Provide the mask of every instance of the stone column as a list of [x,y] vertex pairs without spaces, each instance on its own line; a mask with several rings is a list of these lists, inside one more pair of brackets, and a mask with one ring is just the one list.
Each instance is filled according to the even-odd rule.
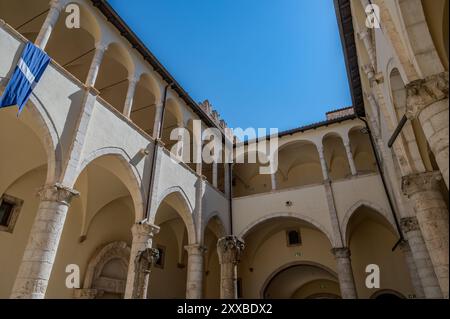
[[46,47],[53,30],[59,18],[59,17],[64,5],[62,0],[50,0],[50,8],[46,18],[35,41],[35,45],[44,51]]
[[237,299],[237,266],[240,260],[241,254],[244,248],[244,243],[235,236],[227,236],[218,240],[217,246],[220,266],[221,266],[220,289],[220,299]]
[[[372,43],[372,39],[368,29],[367,28],[362,31],[358,33],[359,38],[363,43],[369,57],[370,62],[373,69],[375,69],[376,65],[376,52],[374,47]],[[363,2],[367,2],[367,0],[363,0]]]
[[204,265],[204,254],[206,250],[204,247],[198,244],[184,246],[188,253],[187,279],[186,292],[186,299],[201,299],[203,295],[203,287]]
[[159,138],[160,138],[160,132],[162,129],[162,119],[163,107],[163,103],[161,102],[157,104],[155,110],[155,116],[153,130],[153,137],[155,140]]
[[449,187],[449,118],[448,79],[448,72],[444,72],[424,79],[412,82],[407,85],[407,110],[406,114],[409,120],[417,118],[421,125],[429,145],[438,165],[448,189]]
[[69,206],[73,197],[78,196],[78,192],[72,189],[59,184],[55,184],[46,186],[38,192],[41,200],[29,237],[12,291],[11,298],[36,299],[43,299],[45,295],[54,262]]
[[141,224],[134,224],[131,230],[133,235],[128,271],[125,295],[126,299],[136,298],[139,299],[146,299],[147,295],[148,283],[150,270],[152,259],[158,258],[157,257],[154,250],[151,250],[153,237],[159,232],[159,227],[154,225],[145,223]]
[[224,192],[227,197],[230,196],[230,182],[231,184],[230,177],[230,164],[226,163],[224,163],[224,188],[225,192]]
[[402,230],[409,245],[411,255],[414,261],[415,267],[417,271],[417,275],[421,284],[425,298],[434,299],[438,299],[442,298],[442,293],[426,246],[416,217],[404,217],[400,222]]
[[325,181],[329,179],[327,164],[325,158],[323,148],[323,146],[317,146],[318,151],[321,165],[323,176],[323,178]]
[[325,180],[324,183],[325,192],[330,219],[333,231],[333,236],[338,246],[345,246],[345,243],[343,238],[336,208],[335,201],[332,184],[330,180]]
[[399,246],[399,247],[403,254],[409,271],[411,281],[415,292],[416,298],[420,299],[424,299],[426,297],[425,296],[420,279],[418,274],[416,265],[413,258],[410,247],[407,241],[402,241]]
[[347,139],[345,142],[344,140],[344,144],[346,152],[349,165],[351,170],[351,174],[354,176],[358,175],[357,174],[357,171],[353,156],[350,143]]
[[213,186],[217,188],[218,186],[218,164],[216,160],[214,160],[214,162],[212,164],[212,181]]
[[271,175],[271,188],[273,191],[277,189],[276,173],[277,172],[273,172]]
[[333,248],[332,251],[334,255],[337,263],[337,267],[338,277],[340,287],[341,295],[343,299],[357,299],[357,293],[353,274],[350,256],[351,254],[349,249],[345,247],[340,248]]
[[89,87],[90,86],[94,86],[97,79],[98,73],[105,53],[107,48],[107,45],[103,44],[96,44],[96,48],[95,51],[86,80],[85,85]]
[[402,178],[402,186],[403,191],[413,203],[416,216],[419,225],[425,242],[428,249],[431,260],[443,294],[444,298],[448,298],[449,280],[449,216],[448,209],[439,188],[439,180],[442,179],[440,172],[426,172],[428,173],[414,174]]
[[124,106],[123,115],[127,117],[128,118],[130,118],[132,108],[138,79],[133,77],[128,79],[129,83],[126,97]]

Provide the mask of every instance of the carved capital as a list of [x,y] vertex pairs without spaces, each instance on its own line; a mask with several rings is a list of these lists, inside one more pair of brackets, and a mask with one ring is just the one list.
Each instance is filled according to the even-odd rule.
[[63,9],[64,5],[63,1],[59,0],[51,0],[49,4],[50,6],[50,10],[56,10],[60,12]]
[[40,189],[37,193],[41,200],[42,201],[58,202],[63,204],[69,206],[71,201],[74,197],[79,196],[79,192],[71,188],[65,186],[59,183],[56,183],[52,185],[47,185]]
[[188,253],[188,255],[203,255],[206,251],[207,250],[206,247],[203,246],[198,244],[194,244],[192,245],[188,245],[184,247]]
[[400,220],[400,225],[402,230],[405,234],[411,231],[420,230],[419,225],[416,217],[405,217]]
[[98,42],[96,44],[95,42],[95,47],[96,51],[103,53],[108,49],[109,45],[108,43]]
[[375,76],[375,71],[372,66],[371,64],[367,64],[363,66],[362,65],[362,69],[366,75],[369,80],[370,81],[374,80]]
[[429,172],[414,174],[409,175],[402,178],[402,190],[405,196],[410,197],[417,193],[427,191],[434,190],[439,191],[439,183],[442,179],[442,175],[438,170],[433,172]]
[[219,258],[219,263],[221,264],[232,263],[236,265],[239,263],[242,252],[245,246],[243,241],[242,241],[235,236],[226,236],[218,240],[217,246]]
[[417,80],[410,83],[406,86],[407,94],[407,102],[406,115],[410,120],[418,117],[418,116],[423,109],[432,104],[448,97],[449,84],[448,83],[448,72],[444,72],[422,79]]
[[160,228],[160,227],[157,226],[152,224],[146,223],[137,223],[132,226],[131,232],[132,230],[133,240],[141,241],[145,241],[151,239],[159,232]]
[[77,299],[94,299],[98,296],[99,292],[97,289],[75,289],[74,292],[74,298]]
[[346,258],[346,259],[350,258],[351,254],[350,249],[346,247],[340,247],[338,248],[333,248],[331,251],[335,257],[336,258]]

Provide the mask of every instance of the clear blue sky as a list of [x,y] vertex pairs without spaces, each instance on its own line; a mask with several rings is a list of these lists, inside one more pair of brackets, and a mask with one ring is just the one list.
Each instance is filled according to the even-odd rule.
[[263,127],[274,127],[284,130],[323,120],[327,111],[351,105],[351,101],[337,22],[332,0],[108,0],[114,8],[196,102],[208,99],[232,128]]

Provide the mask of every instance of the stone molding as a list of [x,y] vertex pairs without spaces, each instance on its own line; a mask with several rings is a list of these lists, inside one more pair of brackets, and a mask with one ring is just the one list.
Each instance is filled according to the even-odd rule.
[[407,232],[418,230],[420,229],[418,221],[416,217],[404,217],[406,218],[402,218],[400,221],[401,228],[404,233],[409,233]]
[[239,263],[241,255],[245,246],[244,242],[235,236],[225,236],[227,237],[220,238],[217,243],[217,246],[219,258],[219,263],[222,264],[231,263],[236,265]]
[[47,185],[42,188],[36,193],[40,197],[41,201],[45,201],[56,202],[69,206],[72,199],[75,197],[79,196],[79,192],[74,189],[65,186],[59,183],[56,183],[52,185]]
[[407,99],[406,116],[411,120],[417,118],[422,110],[423,110],[428,106],[443,99],[448,98],[449,84],[449,76],[448,72],[443,72],[432,76],[414,81],[406,85]]
[[402,178],[402,190],[405,196],[410,197],[419,192],[429,191],[433,190],[434,191],[439,191],[439,183],[442,179],[442,175],[438,170],[433,172],[429,172],[414,174],[409,175]]
[[350,258],[351,254],[350,249],[346,247],[341,247],[337,248],[333,248],[331,251],[336,258]]

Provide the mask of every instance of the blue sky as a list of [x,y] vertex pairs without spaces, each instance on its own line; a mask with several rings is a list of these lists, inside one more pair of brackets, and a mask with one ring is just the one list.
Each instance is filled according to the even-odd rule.
[[115,0],[108,1],[195,101],[209,100],[231,127],[260,127],[267,128],[274,127],[284,130],[323,120],[327,111],[351,105],[351,101],[339,33],[332,0]]

